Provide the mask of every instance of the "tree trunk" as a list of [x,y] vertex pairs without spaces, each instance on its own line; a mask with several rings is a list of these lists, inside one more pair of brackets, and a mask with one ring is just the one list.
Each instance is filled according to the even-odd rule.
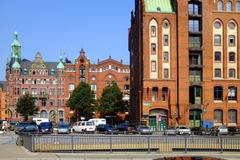
[[28,121],[28,116],[24,116],[24,121]]

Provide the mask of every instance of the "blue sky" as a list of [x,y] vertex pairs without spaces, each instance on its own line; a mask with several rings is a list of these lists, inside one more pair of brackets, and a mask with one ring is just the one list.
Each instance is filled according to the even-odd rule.
[[58,61],[60,56],[66,56],[73,61],[78,55],[82,47],[86,52],[86,56],[91,60],[91,63],[96,63],[98,58],[101,60],[108,58],[110,54],[113,59],[119,60],[122,59],[124,63],[129,63],[128,40],[128,28],[130,25],[130,15],[131,11],[134,7],[134,0],[1,0],[0,3],[0,64],[0,80],[5,80],[5,71],[7,58],[9,58],[11,53],[10,52],[14,31],[19,32],[19,39],[22,46],[22,58],[33,60],[36,52],[40,51],[45,61]]

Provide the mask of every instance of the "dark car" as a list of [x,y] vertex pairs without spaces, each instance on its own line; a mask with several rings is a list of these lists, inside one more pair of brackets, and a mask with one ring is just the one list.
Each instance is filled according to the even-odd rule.
[[26,125],[18,131],[18,135],[27,135],[38,134],[39,132],[38,126],[36,124],[32,123],[33,124],[28,124]]
[[52,124],[49,122],[42,122],[42,124],[41,122],[39,126],[38,124],[39,132],[42,133],[53,133],[53,131]]
[[138,133],[135,126],[134,125],[130,125],[126,123],[122,123],[124,124],[120,124],[116,126],[116,130],[117,129],[119,133],[126,134],[137,134]]
[[25,126],[29,125],[33,124],[31,125],[36,125],[36,123],[32,122],[17,122],[16,125],[15,130],[15,134],[18,134],[20,130],[22,130]]
[[228,129],[228,133],[231,135],[240,134],[240,127],[233,126],[229,126]]
[[117,134],[118,133],[117,129],[116,129],[110,125],[108,124],[99,124],[96,128],[96,129],[98,133],[111,134]]

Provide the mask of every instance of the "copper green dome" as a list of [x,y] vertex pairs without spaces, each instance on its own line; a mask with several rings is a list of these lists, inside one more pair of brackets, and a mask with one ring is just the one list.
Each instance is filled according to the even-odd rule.
[[57,70],[58,69],[64,70],[63,58],[61,57],[60,56],[60,61],[57,66]]

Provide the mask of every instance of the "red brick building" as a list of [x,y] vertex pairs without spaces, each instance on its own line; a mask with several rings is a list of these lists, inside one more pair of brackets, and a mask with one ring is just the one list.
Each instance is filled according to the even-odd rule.
[[105,86],[113,81],[117,83],[124,95],[124,99],[128,101],[129,99],[129,85],[130,81],[129,79],[130,75],[129,66],[110,58],[102,61],[100,61],[96,64],[90,64],[90,60],[85,55],[85,53],[82,49],[74,64],[69,61],[64,61],[60,58],[59,62],[48,62],[44,61],[40,53],[37,53],[33,61],[21,58],[21,46],[19,42],[17,33],[15,33],[14,41],[11,46],[11,60],[7,63],[6,68],[7,92],[6,90],[7,104],[7,108],[6,108],[9,120],[20,120],[21,118],[16,112],[15,110],[18,100],[22,95],[31,94],[35,99],[36,106],[39,108],[39,113],[36,117],[48,118],[52,121],[69,121],[73,113],[69,111],[65,104],[74,88],[78,85],[80,81],[84,81],[88,83],[95,92],[95,99],[100,98],[102,91]]
[[[79,82],[83,81],[89,84],[94,92],[95,92],[95,99],[99,99],[101,96],[103,90],[106,86],[107,85],[112,83],[113,81],[117,83],[118,86],[123,93],[123,99],[127,101],[129,101],[130,93],[130,86],[129,88],[130,80],[130,73],[129,66],[124,64],[123,64],[122,60],[119,62],[115,60],[114,60],[110,57],[107,59],[102,61],[98,60],[97,64],[91,64],[89,59],[86,56],[84,50],[81,50],[81,51],[78,57],[75,61],[75,63],[65,63],[65,73],[66,77],[65,82],[65,98],[69,97],[71,93],[74,89],[79,83]],[[71,115],[68,116],[71,117]]]
[[240,45],[239,41],[240,35],[239,29],[240,21],[240,1],[236,0],[191,0],[187,1],[179,0],[135,0],[135,10],[131,16],[131,26],[129,30],[129,41],[131,80],[131,120],[135,123],[148,123],[153,130],[164,130],[167,126],[186,125],[192,127],[197,127],[201,126],[206,127],[223,125],[232,126],[240,125],[240,93],[239,95],[240,87]]

